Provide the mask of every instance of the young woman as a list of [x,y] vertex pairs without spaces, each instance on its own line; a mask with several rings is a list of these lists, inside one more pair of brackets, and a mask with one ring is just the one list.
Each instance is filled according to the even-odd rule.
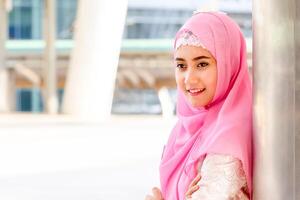
[[178,32],[175,39],[174,50],[175,74],[177,86],[177,112],[178,120],[164,149],[160,167],[161,191],[157,188],[153,188],[153,194],[146,197],[147,200],[182,200],[186,199],[199,200],[226,200],[251,199],[252,189],[252,89],[246,61],[246,49],[245,40],[237,24],[224,13],[218,12],[196,12],[183,26]]

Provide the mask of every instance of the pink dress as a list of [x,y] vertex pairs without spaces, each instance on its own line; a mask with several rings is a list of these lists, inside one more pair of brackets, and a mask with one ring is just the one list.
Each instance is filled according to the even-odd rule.
[[247,183],[244,170],[243,170],[241,161],[240,160],[229,155],[215,154],[208,154],[199,167],[199,171],[201,175],[201,180],[197,183],[200,187],[197,191],[193,193],[192,198],[187,198],[187,200],[249,200],[249,196],[248,192]]

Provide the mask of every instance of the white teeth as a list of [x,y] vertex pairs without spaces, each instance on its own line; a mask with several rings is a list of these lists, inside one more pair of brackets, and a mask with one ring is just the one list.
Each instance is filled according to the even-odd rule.
[[192,90],[187,90],[192,93],[196,93],[202,91],[204,91],[204,89],[190,89]]
[[199,92],[200,90],[201,89],[198,89],[194,90],[190,90],[191,93]]

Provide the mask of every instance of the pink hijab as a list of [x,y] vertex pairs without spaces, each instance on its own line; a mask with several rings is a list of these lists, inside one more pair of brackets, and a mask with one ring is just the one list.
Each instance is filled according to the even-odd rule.
[[177,112],[178,120],[172,131],[164,150],[160,166],[161,189],[165,200],[184,200],[188,186],[197,174],[197,164],[205,158],[206,154],[215,153],[231,155],[241,160],[246,175],[248,187],[251,195],[252,191],[252,93],[251,82],[248,71],[245,40],[237,24],[225,14],[220,12],[201,12],[193,15],[183,26],[178,32],[175,39],[175,45],[178,38],[183,31],[190,31],[200,39],[203,46],[207,48],[215,58],[217,62],[218,76],[216,93],[211,103],[207,107],[196,108],[192,107],[183,95],[179,89],[177,89],[178,94],[177,101]]

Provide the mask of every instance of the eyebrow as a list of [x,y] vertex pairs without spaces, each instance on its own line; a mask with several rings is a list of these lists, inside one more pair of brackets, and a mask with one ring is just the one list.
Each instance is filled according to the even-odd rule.
[[[208,59],[211,57],[203,56],[199,56],[192,59],[194,61],[202,59]],[[184,58],[180,58],[178,57],[174,59],[177,61],[185,61],[185,59]]]

